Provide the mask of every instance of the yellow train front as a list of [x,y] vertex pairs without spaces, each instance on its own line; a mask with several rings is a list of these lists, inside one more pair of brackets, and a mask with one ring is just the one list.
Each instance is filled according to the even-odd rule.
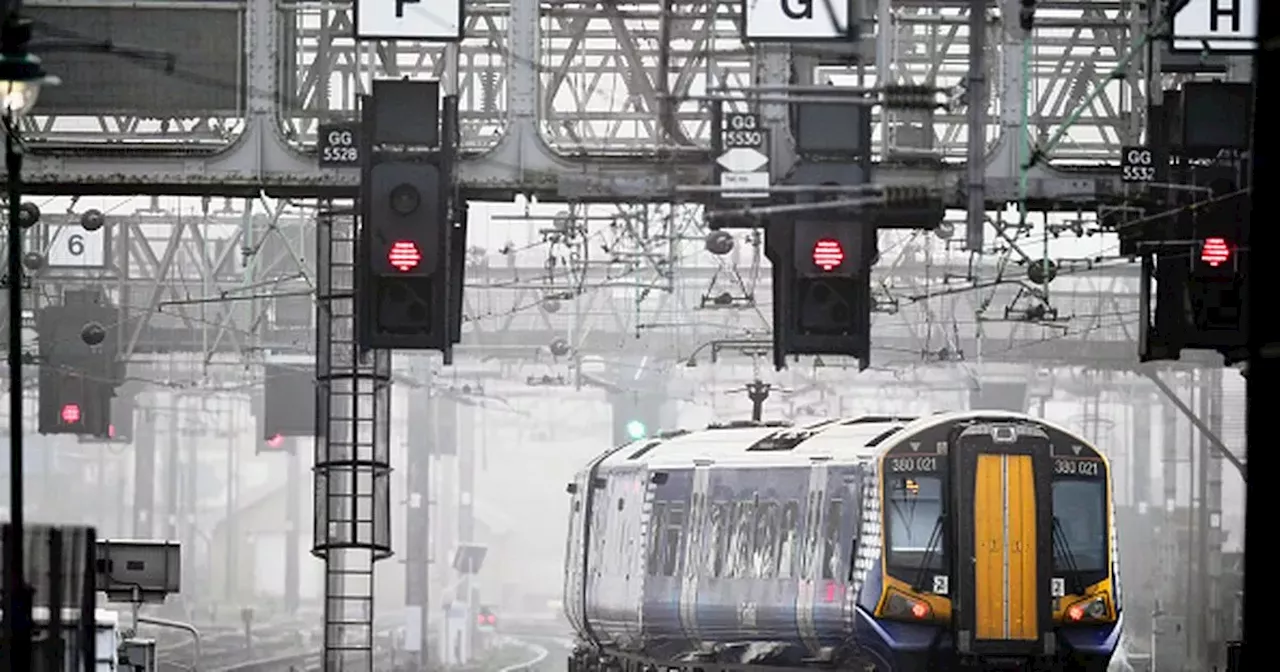
[[[862,536],[864,542],[851,577],[857,602],[852,636],[862,660],[881,670],[916,672],[960,669],[1103,672],[1116,648],[1123,623],[1109,463],[1092,445],[1056,426],[1024,415],[980,412],[942,422],[922,420],[881,444],[872,477],[878,481],[879,511],[870,511]],[[880,544],[864,543],[878,535]]]

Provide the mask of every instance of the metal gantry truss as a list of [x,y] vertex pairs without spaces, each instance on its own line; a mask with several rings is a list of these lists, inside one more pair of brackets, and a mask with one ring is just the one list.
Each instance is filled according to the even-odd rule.
[[[711,183],[709,111],[696,98],[713,89],[787,84],[807,60],[784,46],[751,46],[740,39],[741,1],[679,3],[664,13],[659,2],[606,3],[468,2],[467,38],[460,47],[458,80],[463,122],[461,181],[473,197],[505,200],[515,193],[534,193],[546,200],[665,200],[678,184]],[[356,170],[319,170],[313,154],[317,121],[351,116],[355,98],[373,77],[439,77],[446,74],[441,45],[403,42],[356,44],[350,37],[350,10],[341,3],[298,2],[282,7],[267,0],[247,0],[245,5],[248,105],[243,119],[40,118],[27,120],[33,152],[25,178],[33,189],[46,192],[255,194],[262,188],[296,195],[335,196],[334,189],[354,192]],[[1017,0],[992,3],[993,115],[988,173],[992,203],[1007,197],[1015,170],[1008,157],[1017,131],[1013,102],[1024,69],[1033,81],[1030,126],[1038,139],[1060,129],[1077,106],[1084,108],[1056,153],[1075,167],[1033,171],[1029,190],[1038,197],[1072,197],[1078,204],[1096,201],[1120,190],[1114,162],[1121,142],[1134,138],[1142,125],[1141,66],[1115,78],[1110,71],[1143,28],[1144,4],[1127,0],[1048,0],[1041,3],[1039,29],[1025,69],[1021,42],[1012,38],[1005,16],[1016,17]],[[887,0],[878,7],[874,76],[887,81],[956,85],[965,61],[965,0]],[[889,148],[925,148],[950,159],[964,156],[963,110],[935,116],[929,132],[912,133],[892,116],[885,120]],[[955,188],[960,167],[883,162],[876,179],[887,183],[920,182]],[[764,121],[775,129],[774,164],[784,171],[793,161],[786,104],[768,102],[757,106]],[[1085,94],[1100,86],[1104,91],[1084,106]]]
[[[967,0],[891,0],[874,7],[871,60],[861,69],[819,67],[801,51],[742,43],[739,2],[627,3],[509,1],[467,3],[467,35],[458,52],[464,150],[461,180],[473,198],[509,198],[514,192],[573,202],[670,200],[676,184],[710,182],[710,114],[698,97],[713,89],[786,84],[798,68],[818,82],[861,76],[863,83],[922,83],[956,88],[965,76]],[[280,7],[265,0],[245,1],[248,106],[240,119],[30,118],[27,122],[34,154],[25,177],[38,193],[201,193],[256,198],[261,191],[309,196],[354,192],[356,171],[317,168],[313,150],[318,122],[353,117],[353,99],[376,77],[448,78],[443,46],[411,42],[358,44],[351,39],[350,8],[342,3],[301,2]],[[53,296],[61,286],[104,281],[118,301],[140,316],[126,340],[126,358],[160,350],[200,352],[206,362],[312,350],[311,324],[285,323],[277,296],[314,291],[304,215],[255,206],[185,218],[144,211],[115,224],[109,266],[103,271],[43,270],[32,293]],[[616,352],[619,347],[680,355],[715,337],[768,333],[769,274],[756,263],[690,264],[625,231],[611,245],[624,264],[567,266],[555,271],[519,264],[479,263],[470,267],[465,351],[522,358],[569,347],[580,354]],[[1019,168],[1013,149],[1021,124],[1016,110],[1023,72],[1031,73],[1029,128],[1037,143],[1076,119],[1052,156],[1060,161],[1031,171],[1027,193],[1038,199],[1066,199],[1081,210],[1123,194],[1113,163],[1120,145],[1138,138],[1145,106],[1142,61],[1115,78],[1111,72],[1145,29],[1146,7],[1130,0],[1041,0],[1035,43],[1025,51],[1015,28],[1017,0],[999,0],[989,4],[988,60],[998,77],[991,84],[987,198],[995,205],[1014,195]],[[882,264],[876,332],[880,361],[949,361],[960,357],[1019,361],[1130,362],[1136,347],[1137,280],[1127,268],[1096,269],[1065,277],[1049,288],[1011,279],[954,259],[938,265],[918,260]],[[876,111],[877,179],[890,183],[925,181],[950,189],[962,175],[965,138],[963,95],[958,106],[920,120]],[[775,132],[774,165],[785,171],[792,159],[787,105],[763,102],[756,109]],[[942,158],[943,166],[897,162],[904,156]],[[968,278],[939,288],[941,277]]]
[[[670,358],[684,357],[706,341],[729,338],[769,338],[772,294],[770,273],[755,236],[745,231],[732,254],[718,258],[703,249],[701,222],[668,209],[626,205],[611,216],[546,224],[545,243],[517,252],[471,250],[464,301],[464,338],[458,352],[483,357],[563,362],[568,354],[609,356],[626,350]],[[100,283],[129,314],[121,357],[136,364],[177,352],[197,353],[208,369],[216,361],[261,361],[272,356],[305,356],[314,353],[312,307],[315,272],[315,220],[307,213],[273,211],[255,216],[252,209],[192,216],[146,211],[112,219],[108,265],[102,270],[43,269],[33,277],[33,298],[52,301],[62,289]],[[972,360],[1125,366],[1137,357],[1138,268],[1121,261],[1066,264],[1048,286],[1031,282],[1027,263],[980,263],[946,248],[930,234],[886,234],[874,278],[877,308],[873,329],[877,364]]]

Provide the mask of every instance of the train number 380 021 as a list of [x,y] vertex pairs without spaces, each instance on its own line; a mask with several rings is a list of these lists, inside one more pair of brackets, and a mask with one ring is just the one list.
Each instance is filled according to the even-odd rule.
[[1095,460],[1057,459],[1054,462],[1054,473],[1057,475],[1072,475],[1090,477],[1099,476],[1100,463]]
[[917,472],[933,472],[938,470],[938,458],[935,456],[910,456],[908,457],[894,457],[889,459],[891,473]]

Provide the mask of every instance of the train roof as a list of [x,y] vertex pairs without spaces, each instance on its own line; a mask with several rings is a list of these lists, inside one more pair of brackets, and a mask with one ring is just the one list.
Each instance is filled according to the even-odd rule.
[[1039,418],[1020,413],[990,410],[946,412],[917,418],[873,415],[822,420],[800,425],[744,422],[710,426],[701,430],[667,433],[630,443],[611,453],[599,464],[604,469],[638,466],[673,469],[708,464],[748,467],[771,467],[804,466],[816,460],[829,460],[834,463],[854,463],[876,457],[905,438],[932,427],[949,423],[979,418],[1000,419],[1028,419],[1053,427],[1074,436],[1072,432]]

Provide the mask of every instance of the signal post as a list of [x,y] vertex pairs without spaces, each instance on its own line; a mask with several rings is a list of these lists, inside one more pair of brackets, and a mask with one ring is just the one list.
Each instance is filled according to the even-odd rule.
[[1122,179],[1141,188],[1151,210],[1170,214],[1144,219],[1139,225],[1121,228],[1122,250],[1141,257],[1143,273],[1139,354],[1142,361],[1178,359],[1184,349],[1215,350],[1224,356],[1229,366],[1246,358],[1248,326],[1244,310],[1247,300],[1245,273],[1251,211],[1249,192],[1250,160],[1248,156],[1252,85],[1245,83],[1213,82],[1189,82],[1180,89],[1163,92],[1163,105],[1150,111],[1149,146],[1125,148]]
[[373,82],[373,94],[363,98],[360,140],[362,147],[360,254],[364,263],[357,264],[357,328],[360,345],[368,349],[440,350],[447,364],[452,362],[451,346],[460,340],[461,306],[466,228],[462,216],[466,207],[455,200],[453,186],[458,132],[456,95],[441,99],[438,81],[381,80]]
[[924,188],[882,188],[875,186],[871,156],[871,107],[878,104],[899,108],[928,108],[934,105],[934,90],[920,87],[893,87],[883,90],[883,98],[873,98],[869,92],[832,90],[838,95],[792,96],[792,133],[799,162],[775,185],[766,169],[770,158],[758,149],[768,148],[769,140],[753,113],[723,113],[723,102],[714,101],[712,118],[722,131],[712,140],[719,178],[719,199],[735,208],[716,212],[713,228],[754,228],[764,221],[766,254],[772,265],[774,365],[785,369],[788,355],[841,355],[856,358],[863,369],[870,365],[870,319],[876,307],[872,296],[871,270],[878,257],[877,232],[883,228],[935,229],[944,215],[941,199]]

